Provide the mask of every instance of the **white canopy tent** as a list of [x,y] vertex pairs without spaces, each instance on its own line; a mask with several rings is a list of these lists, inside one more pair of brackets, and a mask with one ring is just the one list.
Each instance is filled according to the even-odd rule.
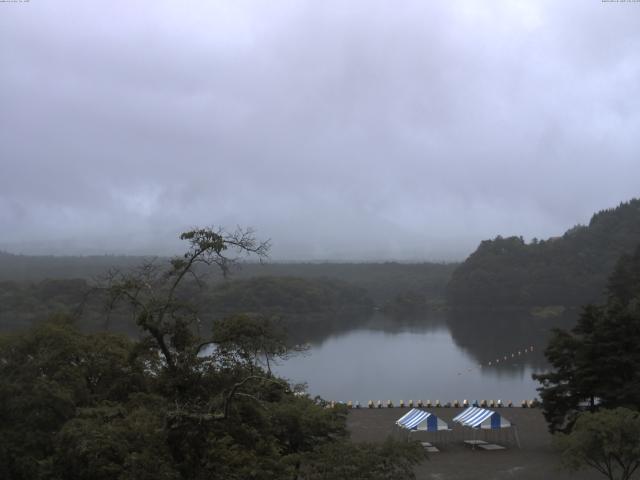
[[433,414],[429,412],[414,408],[395,422],[400,427],[409,430],[436,431],[449,430],[448,424]]
[[481,430],[488,434],[491,431],[499,432],[506,428],[510,428],[514,435],[514,439],[520,449],[520,444],[517,432],[516,426],[497,412],[479,407],[471,407],[462,411],[460,414],[453,418],[453,421],[467,427],[477,430]]
[[471,407],[466,409],[457,416],[453,418],[453,421],[472,428],[490,429],[507,428],[513,425],[505,418],[501,416],[498,412],[478,407]]
[[422,410],[413,408],[395,422],[397,427],[408,432],[409,437],[413,433],[423,432],[427,434],[429,439],[433,441],[447,440],[448,436],[442,437],[443,432],[452,432],[447,423],[432,413]]

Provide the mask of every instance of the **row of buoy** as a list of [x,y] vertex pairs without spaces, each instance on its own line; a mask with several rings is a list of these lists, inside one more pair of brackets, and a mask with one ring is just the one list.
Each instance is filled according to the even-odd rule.
[[[432,403],[429,399],[424,403],[421,399],[414,403],[412,399],[406,403],[401,399],[397,407],[402,408],[412,408],[416,407],[421,408],[466,408],[470,406],[488,408],[514,407],[514,403],[510,401],[505,404],[500,400],[489,400],[475,401],[470,404],[467,400],[442,403],[438,400]],[[369,400],[366,406],[371,409],[376,408],[394,408],[395,406],[391,400],[387,400],[384,404],[380,399],[376,402]],[[519,406],[523,408],[533,408],[539,406],[539,401],[535,400],[523,400]],[[348,401],[345,405],[349,408],[354,408],[358,409],[362,407],[359,401]],[[338,405],[345,404],[344,402],[339,402],[331,401],[328,406],[332,408]]]
[[[467,368],[466,372],[470,373],[483,368],[499,365],[501,361],[504,363],[510,360],[513,360],[522,355],[533,352],[535,347],[531,346],[528,347],[497,358],[495,360],[489,361],[485,364],[480,364],[476,367]],[[458,372],[457,375],[459,376],[463,375],[464,372]]]
[[[530,353],[534,351],[534,347],[530,345],[530,347],[519,350],[495,359],[496,360],[487,362],[486,366],[490,366],[499,364],[502,360],[504,362],[513,359],[524,354]],[[480,368],[484,367],[481,363]]]

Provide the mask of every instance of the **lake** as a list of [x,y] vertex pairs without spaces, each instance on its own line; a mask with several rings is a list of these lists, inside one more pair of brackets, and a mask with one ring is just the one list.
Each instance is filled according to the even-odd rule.
[[454,314],[426,314],[400,320],[391,318],[379,313],[350,329],[337,332],[328,331],[323,338],[308,338],[310,348],[308,352],[283,362],[275,368],[275,372],[294,383],[307,382],[310,395],[319,395],[328,400],[343,401],[358,401],[365,406],[368,400],[396,402],[409,400],[454,401],[491,399],[520,404],[522,400],[536,398],[538,383],[532,380],[531,374],[542,372],[547,368],[543,353],[551,326],[567,326],[567,319],[542,320],[531,317],[525,312],[467,312]]

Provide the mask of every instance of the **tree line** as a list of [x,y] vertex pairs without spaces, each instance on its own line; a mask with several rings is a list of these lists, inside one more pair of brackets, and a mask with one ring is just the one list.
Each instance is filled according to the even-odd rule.
[[640,245],[634,253],[620,257],[609,279],[604,303],[585,305],[575,327],[568,330],[556,329],[544,353],[553,369],[547,373],[533,376],[542,384],[539,389],[545,418],[548,422],[550,431],[556,434],[556,443],[562,452],[564,465],[573,471],[588,465],[611,479],[629,479],[640,466]]
[[[344,282],[358,288],[363,288],[376,305],[380,306],[407,292],[416,292],[430,300],[444,300],[445,286],[457,264],[451,263],[422,262],[418,263],[383,262],[356,263],[342,262],[290,262],[276,261],[256,262],[246,258],[235,266],[233,274],[234,280],[247,280],[259,277],[292,277],[311,280],[324,278]],[[81,279],[90,281],[114,268],[125,270],[135,267],[140,264],[154,260],[161,262],[169,260],[162,257],[110,256],[40,256],[18,255],[0,251],[0,282],[7,281],[23,284],[38,283],[44,280],[72,280]],[[223,281],[224,277],[218,269],[205,267],[209,283],[213,284]]]
[[[342,281],[323,278],[257,277],[244,280],[231,279],[200,286],[193,278],[187,278],[176,292],[179,297],[193,304],[201,313],[201,318],[208,326],[216,318],[238,313],[258,313],[280,317],[283,322],[292,326],[317,322],[329,322],[334,316],[344,314],[356,315],[370,313],[373,308],[373,302],[364,290]],[[97,283],[81,279],[56,279],[37,282],[0,281],[0,321],[3,330],[9,331],[30,326],[56,313],[63,313],[78,317],[78,325],[88,331],[107,329],[134,334],[137,327],[126,309],[116,309],[105,319],[105,293],[94,288]]]
[[322,398],[310,398],[301,386],[291,385],[271,373],[270,361],[297,353],[267,315],[234,315],[215,321],[208,333],[200,330],[198,310],[186,301],[180,288],[189,276],[199,283],[198,265],[216,265],[226,272],[234,251],[263,256],[267,247],[245,231],[227,232],[199,229],[181,235],[190,248],[167,264],[147,263],[129,272],[112,271],[98,287],[106,299],[106,310],[121,308],[130,312],[141,332],[139,340],[112,332],[82,333],[68,316],[58,316],[27,330],[0,335],[0,477],[14,480],[63,479],[119,480],[285,479],[332,479],[337,478],[414,479],[413,466],[425,457],[421,445],[412,443],[356,444],[349,442],[345,424],[346,410],[327,408]]
[[544,240],[533,239],[529,244],[521,237],[497,237],[493,240],[485,240],[453,273],[447,288],[447,298],[450,305],[485,307],[510,306],[529,307],[554,305],[577,306],[602,300],[607,281],[620,255],[631,253],[640,242],[640,199],[633,199],[614,208],[595,213],[587,226],[579,225],[567,231],[563,236]]

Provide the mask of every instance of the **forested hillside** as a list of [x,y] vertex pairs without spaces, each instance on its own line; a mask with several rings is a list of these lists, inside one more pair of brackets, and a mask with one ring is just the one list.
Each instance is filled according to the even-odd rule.
[[544,354],[554,369],[534,376],[541,384],[538,390],[543,403],[544,413],[551,431],[571,431],[586,402],[591,412],[601,408],[612,409],[620,407],[635,408],[640,404],[640,351],[638,347],[640,339],[640,245],[632,255],[624,255],[617,262],[606,286],[607,300],[600,305],[586,305],[573,328],[554,330]]
[[0,281],[40,281],[46,279],[89,279],[103,274],[111,268],[131,268],[143,262],[146,257],[109,255],[91,256],[59,256],[37,255],[21,255],[0,251]]
[[[201,319],[207,324],[217,318],[244,313],[265,315],[279,318],[287,326],[300,326],[310,322],[327,322],[337,316],[369,313],[373,307],[373,303],[364,290],[341,281],[326,279],[303,279],[292,277],[258,277],[245,280],[231,280],[217,283],[201,288],[193,281],[185,282],[178,291],[179,297],[197,307]],[[53,314],[62,313],[80,317],[79,326],[85,330],[92,331],[107,329],[130,333],[138,330],[133,319],[119,310],[111,311],[107,316],[106,307],[108,302],[103,293],[86,280],[78,279],[58,279],[32,283],[0,281],[0,330],[10,330],[21,329],[44,320]]]
[[[399,263],[395,262],[365,263],[300,262],[296,263],[274,262],[251,262],[239,264],[232,272],[232,278],[245,280],[257,277],[296,277],[304,279],[313,279],[322,278],[339,280],[366,290],[368,296],[379,306],[408,293],[418,293],[431,301],[438,301],[444,298],[445,286],[457,264],[428,262],[418,263]],[[104,274],[110,269],[128,270],[147,261],[152,257],[118,256],[68,256],[62,257],[17,255],[0,251],[0,281],[23,282],[38,282],[49,279],[80,279],[91,280]],[[224,280],[216,269],[209,271],[208,280],[215,283]],[[160,257],[155,261],[160,262],[166,260]]]
[[234,273],[234,278],[243,279],[258,276],[287,276],[303,278],[326,278],[340,280],[365,290],[374,303],[380,306],[395,299],[399,295],[405,295],[410,292],[418,293],[431,301],[443,300],[445,296],[445,287],[458,263],[437,263],[433,262],[411,263],[388,262],[372,263],[289,263],[274,262],[263,264],[244,264],[239,272]]
[[207,297],[205,310],[222,314],[229,314],[246,312],[266,314],[308,314],[317,313],[334,314],[346,309],[359,309],[370,310],[374,306],[364,290],[341,281],[325,279],[304,279],[293,277],[258,277],[253,279],[231,281],[218,284]]
[[579,225],[569,230],[561,237],[525,242],[522,237],[497,238],[481,242],[477,250],[455,270],[447,287],[447,300],[453,306],[536,306],[557,305],[576,306],[602,300],[607,279],[621,255],[631,253],[640,243],[640,199],[634,199],[615,208],[600,211],[594,215],[587,226]]
[[[223,235],[206,228],[185,232],[181,237],[189,243],[186,253],[161,265],[144,265],[128,272],[114,272],[99,285],[99,292],[111,307],[135,320],[138,339],[110,332],[83,333],[76,327],[81,317],[58,315],[21,332],[0,334],[0,478],[16,480],[109,480],[288,479],[345,478],[340,472],[363,472],[362,478],[414,478],[412,467],[426,458],[419,443],[387,442],[383,446],[349,442],[344,407],[330,408],[320,397],[310,398],[303,387],[278,378],[270,368],[276,360],[288,358],[302,349],[290,344],[281,328],[266,316],[239,315],[220,320],[203,330],[197,304],[189,303],[195,286],[204,287],[193,265],[216,265],[224,270],[231,258],[225,256],[231,249],[263,258],[269,245],[243,232]],[[31,290],[12,292],[13,284],[3,285],[9,297],[36,301],[73,302],[86,281],[41,282]],[[307,291],[318,289],[310,280],[297,295],[313,298]],[[320,288],[329,304],[335,304],[331,290]],[[202,296],[211,291],[201,287]]]

